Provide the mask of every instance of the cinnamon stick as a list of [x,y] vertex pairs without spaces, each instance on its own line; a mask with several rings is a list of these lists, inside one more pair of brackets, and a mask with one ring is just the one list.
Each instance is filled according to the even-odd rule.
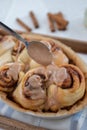
[[55,22],[58,30],[66,30],[67,24],[68,26],[68,21],[66,20],[65,19],[62,13],[61,12],[54,14],[50,13],[51,18],[53,21],[54,22]]
[[56,23],[58,29],[61,30],[65,30],[68,24],[68,21],[64,19],[64,17],[62,13],[60,12],[56,14],[55,14],[52,16],[54,19]]
[[34,13],[31,11],[30,14],[30,16],[34,25],[35,28],[38,28],[39,26],[39,25]]
[[48,19],[49,27],[51,31],[51,32],[55,32],[54,21],[53,21],[51,13],[48,13],[47,15]]
[[19,24],[20,25],[24,28],[29,32],[31,31],[31,28],[27,25],[21,20],[18,18],[16,20]]
[[59,24],[57,21],[56,23],[57,29],[60,30],[66,30],[66,26],[62,24]]

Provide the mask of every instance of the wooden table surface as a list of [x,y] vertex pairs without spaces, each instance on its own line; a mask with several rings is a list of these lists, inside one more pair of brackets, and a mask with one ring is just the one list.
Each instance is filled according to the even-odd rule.
[[24,123],[20,121],[9,118],[8,117],[0,116],[0,128],[2,128],[6,130],[45,130],[47,129],[35,126],[28,124]]

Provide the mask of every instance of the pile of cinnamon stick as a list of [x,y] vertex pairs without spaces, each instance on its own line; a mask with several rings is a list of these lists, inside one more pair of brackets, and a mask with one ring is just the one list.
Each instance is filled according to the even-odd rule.
[[[47,14],[49,27],[51,32],[55,32],[56,29],[61,30],[66,30],[67,28],[67,26],[69,22],[66,20],[61,12],[55,14],[49,13]],[[29,15],[35,28],[39,28],[40,27],[37,19],[33,11],[31,11],[30,10]],[[28,27],[30,26],[26,24],[19,18],[16,19],[16,20],[19,25],[21,26],[28,32],[32,31],[31,27]]]
[[66,20],[61,12],[55,14],[49,13],[47,14],[49,23],[49,25],[51,32],[54,32],[56,28],[59,30],[66,30],[67,28],[67,26],[69,22]]

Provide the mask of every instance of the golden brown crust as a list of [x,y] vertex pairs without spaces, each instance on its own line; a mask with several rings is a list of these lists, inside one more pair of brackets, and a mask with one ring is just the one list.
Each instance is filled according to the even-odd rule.
[[60,110],[56,113],[47,113],[49,112],[45,113],[35,112],[28,110],[23,109],[25,108],[19,107],[21,106],[17,104],[8,99],[6,94],[4,92],[0,92],[1,99],[14,108],[19,111],[21,111],[27,113],[32,113],[30,114],[35,115],[43,117],[59,117],[69,115],[77,112],[83,109],[87,104],[87,67],[86,65],[80,57],[69,47],[68,47],[60,42],[52,39],[39,36],[30,34],[22,34],[23,37],[29,38],[35,40],[40,40],[40,41],[44,40],[48,41],[46,40],[52,40],[60,47],[70,60],[72,60],[75,65],[81,70],[85,77],[85,81],[86,91],[84,97],[75,104],[68,110],[66,109],[62,109]]
[[[37,111],[42,109],[46,99],[45,92],[44,93],[44,97],[42,98],[34,99],[34,100],[29,97],[26,97],[24,89],[26,88],[26,82],[29,77],[32,76],[33,72],[34,72],[33,68],[32,70],[28,71],[24,76],[21,82],[18,87],[17,87],[13,93],[13,96],[12,94],[14,101],[15,101],[20,104],[20,105],[26,109],[35,110]],[[32,93],[32,90],[31,91]]]
[[[15,68],[13,68],[15,72],[16,71],[15,76],[16,74],[17,73],[18,78],[16,79],[14,79],[14,76],[9,73],[8,73],[11,67],[13,66],[14,67],[15,65],[15,63],[10,63],[0,66],[0,91],[9,92],[10,92],[16,87],[17,83],[19,80],[21,76],[21,70],[23,70],[23,66],[20,64],[19,63],[20,68],[20,72],[17,72],[17,70],[15,70]],[[18,66],[17,65],[17,67],[18,67]]]
[[13,80],[12,77],[7,75],[7,72],[11,65],[11,64],[6,65],[8,64],[1,66],[0,69],[0,91],[3,91],[8,92],[12,91],[15,86],[16,82],[16,81]]
[[[85,79],[83,74],[78,67],[77,67],[73,65],[66,65],[62,66],[65,67],[68,71],[72,79],[72,84],[70,88],[66,88],[66,89],[60,87],[58,90],[59,95],[58,93],[58,95],[60,99],[60,104],[61,102],[62,107],[70,106],[75,103],[84,96],[85,90]],[[61,93],[63,95],[61,98]]]

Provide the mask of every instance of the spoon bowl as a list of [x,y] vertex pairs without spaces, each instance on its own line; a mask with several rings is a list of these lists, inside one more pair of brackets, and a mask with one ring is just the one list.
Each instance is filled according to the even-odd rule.
[[52,56],[48,48],[47,47],[47,46],[40,42],[36,41],[33,41],[29,43],[28,49],[28,53],[31,58],[32,56],[32,60],[33,59],[38,63],[44,65],[45,65],[45,66],[50,64],[52,60]]

